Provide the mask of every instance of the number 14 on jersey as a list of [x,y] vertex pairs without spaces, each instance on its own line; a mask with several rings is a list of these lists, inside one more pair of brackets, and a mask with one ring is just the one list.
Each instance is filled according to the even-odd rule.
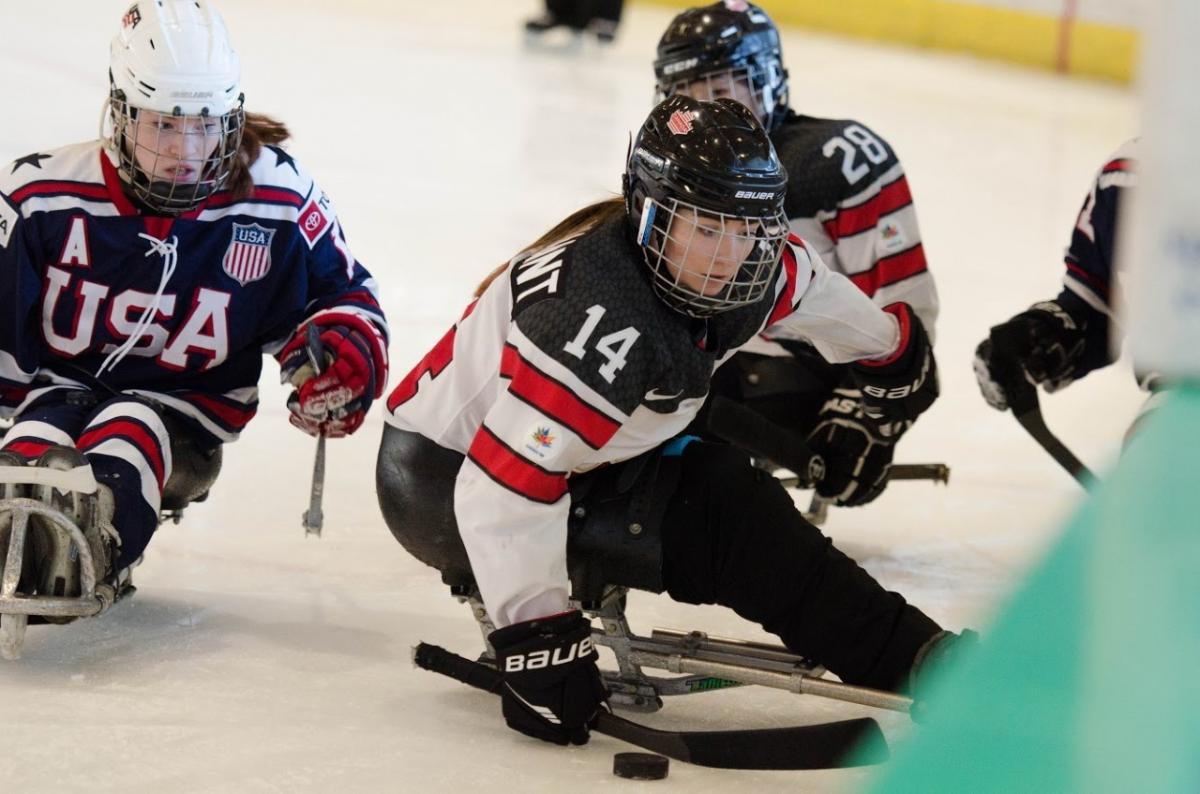
[[[613,382],[618,371],[626,365],[629,352],[640,336],[640,332],[631,326],[600,337],[595,343],[594,349],[605,358],[605,362],[599,368],[599,373],[608,384]],[[563,350],[583,361],[588,352],[586,346],[606,312],[604,307],[598,304],[592,306],[586,310],[587,317],[575,338],[565,344]]]

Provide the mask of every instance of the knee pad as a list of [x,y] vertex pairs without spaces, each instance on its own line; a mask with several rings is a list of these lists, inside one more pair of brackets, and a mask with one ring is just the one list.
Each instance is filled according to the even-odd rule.
[[620,585],[660,593],[664,588],[662,572],[662,525],[668,504],[679,480],[680,460],[678,456],[665,456],[657,449],[632,460],[571,479],[572,504],[568,538],[568,568],[574,598],[582,602],[598,601],[606,585]]
[[474,581],[468,557],[460,536],[454,514],[454,485],[465,456],[441,446],[417,433],[406,431],[387,425],[384,429],[377,460],[376,478],[377,496],[385,522],[395,538],[412,556],[441,572],[443,581],[453,587],[470,587]]
[[204,500],[218,477],[223,458],[223,447],[219,445],[212,447],[203,445],[181,425],[168,422],[167,427],[171,445],[172,469],[170,476],[164,484],[161,505],[163,511],[181,510],[192,502]]

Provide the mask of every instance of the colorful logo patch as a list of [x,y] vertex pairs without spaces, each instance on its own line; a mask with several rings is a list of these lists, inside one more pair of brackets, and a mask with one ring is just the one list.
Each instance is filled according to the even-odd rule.
[[223,258],[222,265],[225,272],[242,286],[264,278],[271,268],[271,244],[275,230],[255,224],[240,224],[234,223],[231,240]]
[[880,231],[880,239],[882,251],[889,254],[899,251],[907,245],[907,239],[902,229],[895,223],[889,222],[884,225]]
[[557,454],[557,450],[560,434],[552,425],[536,424],[528,431],[523,444],[523,450],[527,458],[535,462],[541,461],[546,462]]
[[677,135],[682,135],[690,133],[693,129],[691,113],[677,110],[671,116],[667,125],[670,131]]
[[552,435],[550,428],[546,427],[537,427],[532,434],[533,441],[543,448],[550,448],[556,438]]

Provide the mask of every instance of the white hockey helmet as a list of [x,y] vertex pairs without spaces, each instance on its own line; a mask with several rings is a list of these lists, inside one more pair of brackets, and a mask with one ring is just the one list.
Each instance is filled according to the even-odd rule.
[[[226,184],[236,160],[244,123],[240,65],[223,19],[208,0],[140,0],[128,8],[110,48],[110,95],[106,120],[108,137],[121,175],[136,198],[153,210],[171,213],[186,212]],[[139,122],[148,115],[154,122],[139,130]]]

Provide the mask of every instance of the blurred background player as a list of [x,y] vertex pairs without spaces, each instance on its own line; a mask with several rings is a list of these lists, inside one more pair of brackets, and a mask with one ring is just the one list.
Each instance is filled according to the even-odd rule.
[[[277,355],[283,378],[297,388],[289,401],[292,423],[308,433],[339,437],[354,431],[386,381],[386,328],[369,274],[353,259],[329,199],[280,144],[289,137],[284,124],[244,110],[239,61],[222,18],[207,0],[165,0],[131,5],[111,46],[110,89],[100,140],[33,153],[0,170],[0,289],[6,310],[0,329],[0,405],[16,422],[3,439],[2,462],[68,469],[88,465],[101,485],[98,498],[58,494],[54,502],[83,526],[94,554],[97,580],[112,579],[140,558],[168,501],[177,508],[207,492],[219,469],[221,444],[234,440],[256,411],[263,352]],[[47,522],[33,525],[20,590],[50,596],[79,595],[80,574],[66,534]],[[305,350],[306,328],[318,328],[321,351]],[[7,552],[10,526],[0,527],[0,555]],[[309,354],[325,369],[315,377]]]
[[[887,142],[859,121],[815,118],[794,113],[789,106],[789,85],[777,29],[762,9],[740,0],[728,0],[679,13],[661,36],[654,65],[659,95],[685,94],[702,100],[728,96],[748,106],[767,129],[789,177],[785,209],[792,229],[833,271],[845,275],[880,307],[899,301],[909,304],[933,341],[938,310],[936,287],[926,264],[914,205],[902,165]],[[711,393],[738,400],[786,428],[808,436],[810,446],[824,457],[828,470],[816,492],[842,506],[865,504],[883,491],[896,442],[912,423],[874,420],[862,411],[862,398],[844,364],[830,364],[821,357],[809,340],[775,329],[739,353],[715,374]],[[704,433],[705,412],[694,429]]]
[[[586,619],[568,606],[569,574],[595,565],[609,583],[663,592],[684,603],[724,605],[778,635],[791,650],[819,661],[849,683],[906,691],[915,667],[954,646],[950,634],[896,593],[888,592],[803,518],[782,486],[734,447],[679,435],[702,407],[714,369],[765,328],[787,328],[810,339],[822,356],[845,365],[855,384],[879,387],[866,409],[891,421],[911,421],[931,404],[938,390],[932,352],[920,318],[903,302],[881,310],[847,279],[833,272],[789,231],[784,213],[787,176],[764,130],[747,107],[728,99],[706,102],[675,95],[656,106],[633,142],[624,178],[624,198],[596,203],[569,216],[486,280],[460,320],[392,391],[377,472],[379,500],[389,528],[410,553],[438,570],[452,587],[477,586],[495,629],[489,637],[507,684],[502,693],[504,718],[516,730],[557,744],[581,743],[605,697]],[[568,538],[590,537],[603,551],[568,560]],[[624,541],[632,524],[639,525],[636,544]]]
[[610,43],[614,40],[621,16],[624,0],[545,0],[545,9],[544,14],[526,21],[525,29],[528,34],[538,36],[556,28],[564,27],[577,34],[585,32],[595,35],[601,43]]
[[[1055,392],[1093,371],[1109,365],[1116,359],[1113,332],[1120,333],[1113,316],[1114,266],[1119,211],[1127,190],[1134,186],[1138,142],[1136,138],[1120,147],[1100,170],[1078,216],[1065,259],[1066,270],[1061,291],[1054,300],[1041,301],[1003,323],[991,328],[988,337],[977,346],[974,366],[977,380],[986,402],[1000,411],[1009,407],[1011,385],[1025,381],[1040,386],[1048,393]],[[1157,386],[1155,375],[1142,374],[1138,379],[1143,388],[1151,390]]]

